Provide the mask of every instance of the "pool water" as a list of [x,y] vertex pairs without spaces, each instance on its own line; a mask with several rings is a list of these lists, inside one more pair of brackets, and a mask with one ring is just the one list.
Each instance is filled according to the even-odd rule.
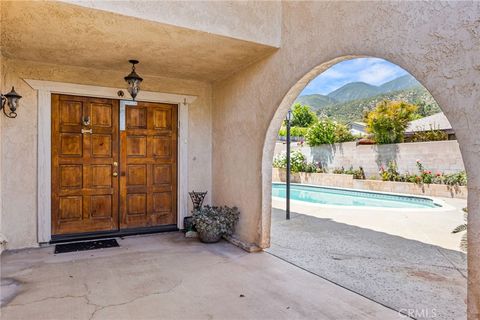
[[[302,201],[311,203],[341,206],[369,207],[398,208],[437,208],[440,206],[434,203],[433,199],[411,196],[405,196],[373,192],[367,192],[350,189],[340,189],[325,187],[310,186],[291,184],[290,197],[293,200]],[[285,184],[274,183],[272,186],[272,197],[286,198],[286,193]]]

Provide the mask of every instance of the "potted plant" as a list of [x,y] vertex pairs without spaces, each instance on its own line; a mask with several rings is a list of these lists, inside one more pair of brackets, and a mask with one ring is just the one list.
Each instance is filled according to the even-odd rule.
[[226,206],[220,207],[213,207],[208,205],[197,209],[193,213],[193,223],[198,233],[198,235],[201,241],[207,243],[212,243],[217,242],[224,236],[233,235],[234,227],[239,217],[239,211],[237,207],[230,208]]

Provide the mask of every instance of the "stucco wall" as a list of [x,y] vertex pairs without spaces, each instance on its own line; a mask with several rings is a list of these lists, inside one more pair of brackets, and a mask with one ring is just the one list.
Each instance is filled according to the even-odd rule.
[[[363,168],[367,178],[371,176],[377,176],[382,165],[385,169],[390,161],[395,161],[397,165],[399,172],[403,173],[407,172],[414,173],[419,172],[415,161],[420,160],[424,168],[433,172],[454,173],[464,170],[464,165],[458,143],[456,140],[445,141],[407,143],[380,145],[359,145],[355,142],[349,142],[330,145],[325,145],[314,147],[305,146],[301,147],[296,144],[292,143],[292,150],[300,150],[306,157],[308,162],[320,162],[324,168],[328,168],[331,172],[333,169],[344,167],[346,170],[352,166],[356,169],[361,166]],[[277,143],[275,149],[275,155],[285,152],[286,146],[284,143]]]
[[271,164],[277,132],[289,106],[308,82],[331,65],[353,55],[378,57],[390,60],[408,71],[428,89],[442,108],[456,132],[469,178],[469,205],[469,312],[472,320],[478,318],[480,307],[480,187],[480,145],[477,140],[480,135],[479,89],[480,69],[480,2],[283,2],[282,43],[281,49],[271,56],[214,86],[213,135],[213,189],[215,203],[238,205],[242,213],[237,230],[237,237],[265,248],[269,245],[271,202]]
[[91,8],[104,10],[134,17],[212,33],[273,46],[279,46],[281,34],[280,26],[281,22],[281,1],[270,1],[144,1],[141,6],[135,1],[96,1],[74,0],[62,0],[66,2]]
[[[23,96],[17,119],[5,119],[2,115],[0,131],[3,137],[0,141],[2,150],[0,162],[2,199],[1,224],[0,232],[8,238],[8,249],[37,246],[37,215],[36,211],[37,165],[37,103],[36,92],[27,85],[22,79],[37,79],[112,87],[126,87],[123,78],[126,74],[103,70],[35,63],[26,61],[3,59],[2,82],[15,87],[17,92]],[[155,77],[144,77],[143,90],[193,95],[199,96],[189,107],[189,190],[207,190],[210,192],[205,202],[210,203],[211,187],[211,84],[202,82]]]

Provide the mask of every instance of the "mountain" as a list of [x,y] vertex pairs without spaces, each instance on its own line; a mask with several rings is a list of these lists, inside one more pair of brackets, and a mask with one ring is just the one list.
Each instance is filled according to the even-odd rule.
[[421,85],[414,77],[409,74],[405,74],[407,75],[402,76],[390,81],[385,83],[380,86],[379,87],[381,91],[381,92],[386,93],[396,91],[413,88],[414,87],[421,87]]
[[353,82],[345,85],[326,95],[317,94],[313,94],[301,96],[295,101],[310,106],[318,115],[326,115],[337,121],[344,123],[348,123],[354,121],[362,121],[364,110],[370,110],[374,108],[377,103],[383,100],[399,100],[418,105],[422,108],[418,112],[425,116],[438,112],[440,112],[440,108],[427,90],[410,74],[402,76],[378,86],[371,85],[363,82]]
[[362,82],[353,82],[347,84],[328,94],[327,96],[336,100],[340,102],[345,102],[371,97],[382,93],[380,87],[375,86]]
[[440,108],[429,92],[422,86],[414,86],[416,87],[380,94],[372,97],[324,106],[316,112],[320,115],[325,115],[336,121],[343,123],[350,123],[356,121],[362,121],[364,113],[364,111],[373,109],[377,103],[384,100],[397,101],[404,101],[419,106],[418,112],[423,116],[428,116],[436,113],[441,112]]
[[311,106],[314,111],[317,111],[322,108],[328,105],[338,103],[338,101],[328,96],[323,95],[319,94],[313,94],[309,95],[306,95],[298,97],[295,103],[302,103],[300,104]]

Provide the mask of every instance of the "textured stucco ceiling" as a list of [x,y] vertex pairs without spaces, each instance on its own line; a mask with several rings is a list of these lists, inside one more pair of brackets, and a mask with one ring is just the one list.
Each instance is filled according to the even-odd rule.
[[129,67],[127,60],[133,58],[141,61],[137,71],[141,74],[210,81],[214,81],[224,78],[250,64],[275,51],[274,47],[159,23],[102,11],[56,2],[16,1],[1,1],[2,8],[1,33],[2,55],[9,58],[78,66],[86,66],[95,68],[128,71]]

